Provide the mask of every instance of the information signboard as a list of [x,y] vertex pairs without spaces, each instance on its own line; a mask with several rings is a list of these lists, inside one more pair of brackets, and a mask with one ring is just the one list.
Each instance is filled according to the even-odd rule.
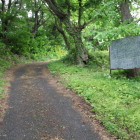
[[110,46],[110,68],[111,70],[116,69],[129,69],[140,68],[140,35],[137,35],[139,36],[125,38],[112,41],[112,42]]

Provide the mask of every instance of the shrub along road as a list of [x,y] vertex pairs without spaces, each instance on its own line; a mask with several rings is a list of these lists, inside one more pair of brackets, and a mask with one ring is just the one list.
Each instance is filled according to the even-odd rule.
[[46,67],[46,63],[42,62],[43,63],[39,63],[27,64],[15,67],[12,72],[13,74],[13,78],[10,84],[10,87],[8,103],[8,108],[6,111],[3,121],[0,125],[0,139],[3,140],[100,140],[99,136],[95,133],[92,126],[90,122],[86,120],[84,116],[80,113],[77,110],[74,106],[73,99],[69,96],[65,96],[65,94],[60,92],[63,90],[58,90],[53,84],[50,80],[50,75]]

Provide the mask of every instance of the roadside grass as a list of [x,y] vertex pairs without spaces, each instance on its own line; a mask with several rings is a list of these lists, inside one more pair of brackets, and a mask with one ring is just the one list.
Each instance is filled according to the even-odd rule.
[[45,52],[43,53],[38,52],[37,54],[31,54],[27,52],[26,54],[20,56],[12,53],[9,51],[6,52],[4,51],[5,49],[1,50],[0,51],[0,98],[3,97],[4,93],[3,89],[2,91],[2,86],[6,84],[3,78],[4,72],[6,69],[12,66],[23,63],[30,63],[36,61],[34,62],[39,61],[44,61],[57,60],[59,59],[66,54],[66,51],[59,49],[54,50],[56,51],[51,51],[47,52],[47,55]]
[[1,55],[0,60],[0,98],[3,97],[4,93],[4,90],[3,92],[2,87],[5,83],[4,79],[3,78],[4,70],[9,67],[10,67],[10,60],[8,57],[6,61],[6,57]]
[[3,75],[1,71],[0,72],[0,99],[4,93],[4,92],[1,87],[4,85],[4,80],[2,79],[2,75]]
[[106,129],[121,140],[136,140],[140,139],[140,78],[127,78],[122,71],[113,71],[113,75],[110,75],[109,70],[109,62],[108,53],[96,52],[92,55],[90,60],[86,67],[83,67],[75,65],[71,65],[63,60],[56,61],[50,62],[47,66],[50,72],[54,75],[59,76],[65,85],[73,90],[79,94],[79,96],[83,96],[88,103],[90,103],[93,108],[91,111],[95,112],[95,115],[91,117],[95,117],[102,122]]
[[4,91],[2,90],[2,86],[6,84],[3,78],[4,73],[5,75],[4,71],[8,68],[14,65],[24,63],[31,62],[31,60],[28,60],[27,62],[26,58],[22,57],[20,58],[16,55],[14,55],[9,53],[4,55],[0,54],[0,98],[2,98],[4,94]]

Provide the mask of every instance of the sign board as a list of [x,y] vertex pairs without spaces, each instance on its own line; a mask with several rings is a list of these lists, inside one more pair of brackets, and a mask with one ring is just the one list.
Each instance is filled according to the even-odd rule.
[[139,36],[125,38],[112,41],[110,48],[110,66],[111,68],[109,69],[129,69],[140,68],[140,35],[137,35]]

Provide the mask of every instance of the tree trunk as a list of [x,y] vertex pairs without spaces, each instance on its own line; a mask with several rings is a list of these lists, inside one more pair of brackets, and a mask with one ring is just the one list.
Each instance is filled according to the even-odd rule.
[[62,28],[62,24],[60,25],[61,24],[57,25],[56,23],[56,26],[57,30],[61,33],[65,42],[66,48],[68,51],[72,49],[71,44],[70,46],[70,42],[69,42],[64,30]]
[[78,65],[84,66],[85,64],[88,60],[88,53],[82,41],[82,38],[81,33],[82,29],[77,27],[71,23],[71,21],[69,19],[65,18],[64,20],[63,18],[63,23],[64,23],[70,36],[74,39],[76,51],[75,54],[76,52],[76,61]]
[[133,68],[135,69],[131,69],[129,72],[129,76],[135,77],[136,76],[140,76],[140,68]]
[[120,9],[122,17],[122,22],[126,21],[127,20],[132,19],[132,15],[131,15],[128,2],[120,2],[119,5],[120,5]]
[[[2,34],[3,44],[4,42],[7,46],[8,44],[7,32],[10,24],[12,21],[8,18],[10,17],[6,15],[10,14],[8,15],[12,14],[9,12],[11,12],[12,2],[11,0],[8,1],[8,6],[7,8],[6,1],[5,0],[1,0],[2,2],[2,6],[1,10],[2,8],[1,15],[1,21],[2,25],[1,23],[2,29]],[[16,16],[15,14],[14,16]]]
[[35,38],[38,27],[38,22],[37,24],[38,18],[38,11],[35,11],[34,26],[32,28],[31,34],[32,32],[32,37],[30,38]]
[[[75,47],[77,51],[76,50],[76,55],[77,61],[76,59],[77,64],[81,65],[83,66],[88,60],[88,54],[86,49],[83,44],[81,34],[82,28],[80,26],[80,22],[78,22],[79,26],[77,27],[73,24],[70,18],[70,14],[69,13],[67,14],[58,7],[60,6],[57,6],[54,0],[46,0],[47,3],[50,8],[53,12],[53,14],[55,14],[66,27],[67,30],[70,36],[74,39],[75,43]],[[80,16],[81,18],[81,15]]]
[[5,0],[2,0],[2,9],[1,14],[2,14],[1,18],[2,26],[2,38],[4,43],[7,44],[8,44],[7,33],[6,35],[8,28],[8,20],[5,16],[4,13],[6,12],[5,9]]
[[[133,18],[130,12],[129,6],[128,2],[120,2],[119,4],[122,17],[122,22],[125,22],[127,20],[133,20]],[[140,68],[133,68],[135,69],[130,69],[129,72],[129,76],[134,76],[132,77],[136,76],[140,76]]]
[[[82,40],[81,33],[81,29],[78,29],[69,22],[69,20],[64,21],[63,19],[63,21],[67,28],[67,30],[70,36],[74,39],[76,51],[75,54],[76,52],[76,60],[74,61],[78,62],[76,63],[82,66],[84,66],[87,60],[88,60],[88,56],[86,48],[85,48],[83,43]],[[65,33],[63,29],[62,28],[62,23],[58,24],[60,25],[56,24],[57,26],[58,31],[62,34],[66,45],[67,45],[67,48],[69,51],[73,48],[70,46],[70,42],[69,42]]]
[[76,32],[75,33],[75,34],[74,38],[76,50],[77,62],[79,65],[84,66],[86,63],[88,59],[88,56],[86,48],[85,49],[84,45],[82,41],[81,33],[82,32],[78,31]]
[[66,48],[69,52],[72,48],[69,41],[68,40],[68,39],[65,32],[62,27],[62,23],[61,22],[57,23],[57,19],[55,19],[56,25],[56,27],[59,33],[61,33],[61,35],[62,35],[65,42]]

